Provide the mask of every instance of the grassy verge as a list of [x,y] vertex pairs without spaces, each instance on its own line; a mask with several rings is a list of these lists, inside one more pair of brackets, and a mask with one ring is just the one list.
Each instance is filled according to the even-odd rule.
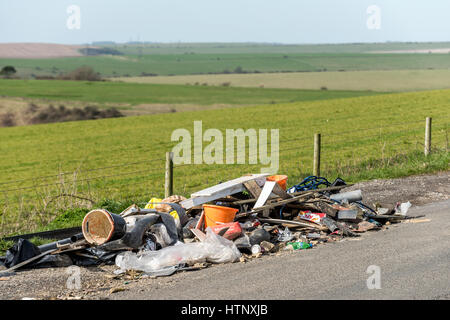
[[448,151],[444,150],[437,150],[429,156],[426,156],[419,150],[397,155],[387,159],[373,159],[365,160],[355,166],[344,166],[335,170],[335,174],[344,177],[348,183],[353,183],[377,179],[388,179],[399,178],[413,175],[426,174],[450,170],[449,165],[450,155]]

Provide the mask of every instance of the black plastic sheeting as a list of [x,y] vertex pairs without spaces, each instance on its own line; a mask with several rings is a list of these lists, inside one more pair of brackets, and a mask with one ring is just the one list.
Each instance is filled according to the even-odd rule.
[[[42,268],[55,267],[66,267],[71,265],[86,266],[91,266],[103,263],[108,264],[113,264],[116,256],[119,252],[111,252],[103,251],[94,247],[94,248],[83,249],[78,251],[59,254],[49,254],[18,269]],[[29,241],[25,239],[19,239],[11,248],[7,250],[4,260],[0,261],[6,268],[10,268],[42,253],[39,248]]]
[[19,239],[17,243],[14,244],[11,248],[7,250],[4,263],[5,267],[10,268],[22,262],[41,254],[39,248],[29,241],[24,239]]

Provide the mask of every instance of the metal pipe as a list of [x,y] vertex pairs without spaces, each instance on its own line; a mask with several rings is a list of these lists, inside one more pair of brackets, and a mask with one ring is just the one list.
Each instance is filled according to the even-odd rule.
[[345,198],[349,203],[359,201],[363,200],[362,199],[362,191],[361,190],[357,190],[353,191],[341,193],[333,194],[329,198],[335,201],[343,201]]
[[58,246],[72,243],[76,242],[80,240],[84,239],[83,233],[79,233],[74,235],[69,238],[64,239],[50,243],[39,246],[38,247],[41,252],[45,252],[51,250],[56,249],[59,247]]

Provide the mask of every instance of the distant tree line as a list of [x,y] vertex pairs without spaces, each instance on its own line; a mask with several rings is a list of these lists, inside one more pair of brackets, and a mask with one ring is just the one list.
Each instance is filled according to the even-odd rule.
[[0,75],[1,75],[5,77],[10,77],[16,73],[17,72],[15,68],[16,67],[10,66],[4,66],[0,71]]
[[111,48],[103,47],[105,48],[83,48],[79,50],[83,55],[89,56],[108,55],[123,55],[123,53],[115,49]]

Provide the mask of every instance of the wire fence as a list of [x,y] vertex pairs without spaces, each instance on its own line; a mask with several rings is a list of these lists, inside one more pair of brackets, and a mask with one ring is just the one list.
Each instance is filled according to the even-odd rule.
[[[122,159],[97,167],[86,166],[85,158],[73,159],[65,159],[71,163],[81,162],[72,169],[18,179],[0,181],[0,236],[17,232],[29,231],[46,224],[56,217],[60,212],[69,208],[91,207],[103,199],[116,200],[130,199],[139,204],[143,204],[152,197],[164,197],[165,173],[165,165],[166,159],[163,154],[147,159],[135,152],[129,161]],[[344,178],[391,166],[400,166],[407,162],[409,158],[419,156],[424,151],[424,120],[420,120],[375,127],[375,126],[335,132],[325,131],[322,135],[320,174],[330,178],[340,176]],[[173,193],[189,197],[191,193],[215,184],[232,179],[248,173],[259,173],[261,169],[269,166],[258,163],[226,164],[224,156],[224,164],[175,164],[173,168]],[[300,136],[281,138],[278,152],[271,153],[278,158],[278,172],[289,176],[289,180],[294,184],[313,173],[313,162],[314,147],[313,132],[307,132]],[[432,152],[448,152],[449,143],[448,132],[450,118],[433,119]],[[243,149],[246,161],[258,155],[258,149],[255,154]],[[235,158],[240,149],[234,144],[232,149],[224,149],[225,153],[233,150]],[[175,143],[159,143],[166,148],[161,153],[168,151]],[[93,157],[93,163],[102,162],[102,157]],[[142,153],[148,152],[146,148],[141,148]],[[10,172],[19,168],[8,168]],[[268,146],[268,153],[273,152]],[[54,159],[45,161],[60,161]]]

